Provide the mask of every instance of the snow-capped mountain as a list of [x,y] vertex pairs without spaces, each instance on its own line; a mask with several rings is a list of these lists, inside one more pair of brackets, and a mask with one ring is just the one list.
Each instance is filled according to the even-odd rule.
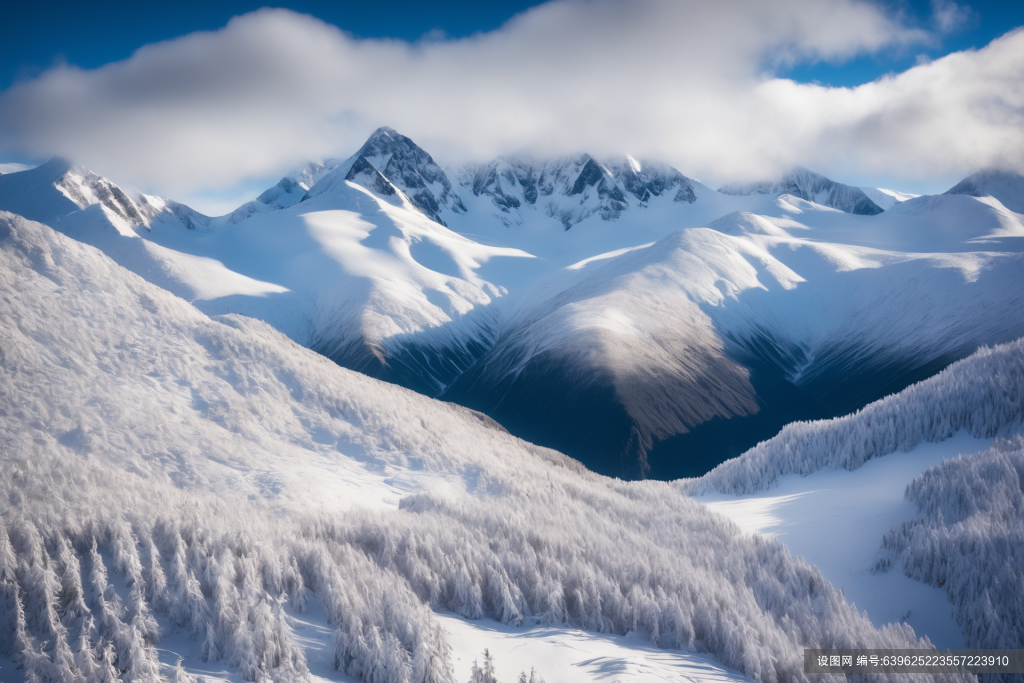
[[1003,206],[1019,214],[1024,214],[1024,177],[1014,171],[986,170],[974,174],[961,181],[945,193],[952,195],[960,194],[975,197],[991,197],[997,199]]
[[864,215],[873,215],[881,213],[884,209],[869,198],[863,189],[838,183],[820,174],[815,173],[801,167],[795,167],[778,180],[747,183],[728,184],[718,189],[720,193],[736,195],[750,195],[755,194],[776,195],[785,194],[850,213]]
[[[167,222],[177,204],[150,197],[133,206],[149,210],[153,218],[129,223],[104,205],[77,206],[53,182],[84,177],[130,202],[111,182],[61,167],[54,173],[55,162],[36,169],[0,178],[13,191],[0,195],[0,207],[34,212],[15,201],[26,196],[45,208],[49,199],[66,202],[48,214],[36,209],[34,215],[66,214],[47,219],[56,228],[107,253],[125,267],[212,313],[238,312],[262,319],[343,365],[410,386],[430,395],[438,393],[488,346],[495,327],[495,313],[486,307],[506,291],[480,277],[477,271],[492,259],[529,257],[519,250],[481,245],[459,235],[426,217],[410,196],[383,178],[360,153],[345,162],[310,166],[285,178],[296,186],[317,177],[316,190],[302,202],[279,194],[283,207],[256,201],[263,209],[195,223],[192,230],[182,230],[183,222]],[[384,137],[396,144],[399,153],[388,158],[391,168],[405,169],[400,160],[419,155],[407,139],[381,130],[361,151],[380,151]],[[360,181],[359,171],[374,173],[383,185],[345,181],[347,175]],[[418,188],[421,201],[428,189]]]
[[[135,227],[101,203],[79,208],[39,169],[0,178],[29,188],[20,195],[0,194],[0,208],[19,207],[13,197],[55,197],[74,209],[49,221],[59,230],[104,250],[123,266],[213,314],[239,313],[261,319],[343,366],[482,410],[519,435],[564,450],[603,472],[630,477],[696,475],[772,434],[789,420],[835,416],[920,379],[987,343],[1002,342],[1020,332],[1019,237],[1024,235],[1021,217],[996,200],[963,195],[910,198],[875,216],[846,212],[796,196],[801,192],[831,203],[855,190],[801,170],[787,194],[722,194],[664,165],[632,159],[600,162],[589,155],[546,161],[509,158],[448,173],[408,137],[382,127],[348,160],[310,163],[230,216],[185,225],[166,209],[147,225]],[[159,200],[147,198],[133,206],[156,208]]]
[[341,164],[339,159],[327,159],[322,161],[311,161],[287,174],[274,186],[261,193],[256,200],[245,203],[226,217],[228,223],[237,223],[256,213],[263,213],[292,206],[302,200],[308,190],[325,175]]
[[114,183],[59,157],[55,157],[38,167],[14,173],[4,174],[0,181],[0,208],[34,220],[51,221],[94,206],[128,226],[148,227],[155,221],[171,219],[179,221],[189,229],[208,224],[209,218],[184,205],[163,198],[141,195],[134,200]]
[[457,214],[466,211],[461,199],[454,190],[448,176],[434,161],[432,157],[410,139],[387,127],[383,127],[376,130],[358,151],[346,162],[327,174],[304,195],[303,200],[321,195],[361,176],[366,176],[367,188],[388,195],[388,189],[377,180],[376,174],[370,173],[371,169],[406,196],[411,204],[433,221],[445,225],[440,213],[447,210]]
[[[562,454],[522,442],[479,414],[350,372],[295,344],[265,324],[237,315],[213,318],[120,267],[100,252],[36,223],[3,212],[0,222],[0,303],[2,350],[0,357],[0,670],[5,680],[188,680],[197,672],[248,681],[343,679],[456,683],[451,644],[435,613],[460,622],[488,617],[528,638],[537,627],[550,642],[567,627],[586,630],[576,639],[631,635],[638,657],[659,657],[659,648],[678,650],[711,677],[801,680],[804,647],[928,648],[905,624],[877,628],[820,574],[776,541],[753,537],[667,483],[618,481],[593,474]],[[608,671],[581,664],[579,677],[602,681]],[[966,676],[948,675],[935,680],[966,683]],[[711,653],[732,672],[701,658]]]
[[638,161],[630,157],[603,163],[586,154],[545,162],[515,158],[502,158],[486,164],[465,166],[456,173],[460,181],[474,196],[489,198],[497,216],[505,225],[521,225],[525,219],[524,212],[534,210],[559,221],[566,230],[594,214],[606,221],[618,219],[630,206],[645,207],[652,198],[668,194],[676,202],[693,203],[696,199],[692,181],[676,170],[664,165]]

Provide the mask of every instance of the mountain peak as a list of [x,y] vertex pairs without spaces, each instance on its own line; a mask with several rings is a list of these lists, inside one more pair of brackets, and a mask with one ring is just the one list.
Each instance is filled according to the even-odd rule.
[[54,156],[39,167],[18,173],[5,176],[0,181],[0,207],[30,219],[45,222],[57,217],[100,203],[118,216],[133,225],[145,225],[147,221],[140,212],[138,205],[111,181],[75,165],[66,158]]
[[74,169],[75,165],[67,158],[59,156],[54,156],[35,169],[46,175],[51,175],[58,177]]
[[97,205],[132,226],[152,227],[152,221],[166,215],[172,217],[189,229],[208,225],[209,218],[184,205],[167,199],[140,195],[133,198],[112,181],[75,164],[67,158],[55,156],[38,167],[0,177],[0,209],[18,214],[31,220],[47,223]]
[[1012,170],[986,169],[973,174],[962,180],[944,194],[951,195],[959,194],[977,197],[992,196],[1007,208],[1018,213],[1024,213],[1024,176]]
[[404,138],[406,141],[410,139],[400,134],[394,129],[388,126],[380,126],[367,138],[367,143],[377,140],[394,140]]
[[883,212],[882,208],[875,203],[859,188],[836,182],[821,174],[809,170],[801,166],[795,165],[778,179],[744,183],[733,183],[722,186],[718,191],[724,194],[737,195],[772,194],[788,194],[801,199],[840,210],[848,213],[864,215],[876,215]]
[[[436,222],[445,225],[439,213],[445,208],[459,214],[466,211],[465,207],[460,197],[453,191],[451,183],[446,174],[427,152],[417,145],[413,140],[384,125],[375,131],[354,156],[353,166],[346,170],[347,176],[361,160],[377,171],[386,183],[403,192],[417,209]],[[370,178],[374,187],[385,187],[375,178]],[[356,173],[366,174],[369,169],[362,167]]]

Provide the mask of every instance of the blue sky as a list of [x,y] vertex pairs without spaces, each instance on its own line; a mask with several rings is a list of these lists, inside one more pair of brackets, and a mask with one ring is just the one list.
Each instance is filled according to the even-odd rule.
[[515,14],[537,3],[518,0],[489,0],[485,2],[437,2],[393,0],[386,3],[341,1],[327,2],[314,0],[271,3],[236,0],[206,2],[194,0],[160,3],[116,0],[98,3],[68,2],[10,2],[4,7],[4,21],[0,23],[0,89],[8,87],[16,79],[36,75],[59,58],[88,69],[129,57],[135,49],[149,43],[170,39],[198,30],[215,30],[224,26],[230,18],[267,6],[280,7],[315,16],[357,36],[367,38],[393,38],[415,41],[437,28],[452,37],[463,37],[478,31],[489,31],[497,28]]
[[[888,50],[876,55],[864,56],[839,63],[820,62],[800,65],[794,68],[781,71],[779,75],[803,82],[817,82],[837,86],[853,86],[871,81],[889,72],[901,72],[913,66],[922,54],[932,60],[955,51],[981,48],[996,38],[1017,27],[1024,25],[1024,0],[977,0],[961,5],[969,16],[964,24],[943,37],[934,46],[922,46],[907,50]],[[930,0],[916,0],[912,2],[882,3],[897,12],[904,12],[911,21],[928,28],[933,9]]]
[[[8,3],[0,27],[0,161],[32,162],[60,152],[127,186],[221,208],[254,195],[293,165],[309,157],[347,155],[377,125],[392,125],[444,159],[481,158],[513,151],[655,154],[708,183],[771,171],[797,162],[846,182],[879,185],[915,192],[939,191],[981,166],[1024,164],[1024,105],[1017,101],[1024,36],[991,49],[992,40],[1024,24],[1024,1],[881,0],[867,7],[857,0],[730,0],[723,3],[585,0],[546,4],[508,0],[488,2],[293,2],[283,6],[295,12],[256,13],[258,2],[183,2],[173,3]],[[843,91],[888,74],[900,74],[881,92],[860,89],[852,100]],[[953,63],[942,56],[974,48],[979,58]],[[406,42],[382,46],[380,37]],[[807,85],[791,89],[780,78]]]
[[[433,2],[409,0],[392,0],[385,5],[363,1],[326,2],[314,0],[268,4],[243,0],[210,2],[187,0],[171,3],[140,3],[136,1],[119,0],[97,3],[69,2],[14,2],[6,4],[0,28],[0,91],[17,80],[35,76],[60,59],[87,69],[128,58],[137,48],[149,43],[171,39],[194,31],[221,29],[231,17],[266,6],[284,7],[319,18],[357,36],[368,38],[395,38],[413,42],[437,30],[454,39],[496,29],[515,14],[540,3],[523,0],[490,0],[486,2]],[[841,62],[817,62],[779,70],[779,75],[803,82],[818,82],[839,86],[859,85],[891,71],[902,71],[914,65],[920,54],[933,59],[953,51],[982,47],[1000,35],[1024,23],[1024,0],[975,0],[967,4],[973,19],[934,45],[910,50],[893,50]],[[928,27],[932,13],[931,0],[878,3],[906,16],[909,22]]]

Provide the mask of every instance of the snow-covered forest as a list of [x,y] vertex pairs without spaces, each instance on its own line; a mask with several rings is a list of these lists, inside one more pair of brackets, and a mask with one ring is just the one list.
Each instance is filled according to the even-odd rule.
[[679,482],[682,488],[692,494],[715,490],[725,493],[747,493],[768,487],[780,476],[792,473],[805,475],[826,468],[856,469],[870,459],[899,451],[908,451],[923,441],[942,441],[962,429],[976,437],[1008,434],[1019,428],[1024,417],[1024,339],[990,348],[982,348],[968,358],[953,364],[935,376],[871,404],[851,415],[833,419],[789,424],[775,437],[759,444],[741,456],[723,463],[701,478]]
[[[1008,439],[1001,439],[985,452],[947,461],[924,472],[907,486],[906,497],[916,505],[921,517],[903,524],[885,535],[875,571],[901,570],[910,577],[944,589],[953,605],[955,618],[964,633],[967,646],[982,648],[1021,648],[1024,629],[1024,446],[1024,438],[1018,435]],[[1007,682],[1020,679],[1020,675],[1003,675]]]
[[[801,647],[925,647],[907,626],[872,627],[818,571],[774,541],[742,535],[737,527],[665,482],[620,482],[589,473],[572,459],[515,439],[484,417],[339,368],[261,323],[236,317],[214,319],[119,267],[104,255],[43,226],[6,214],[0,231],[3,343],[0,401],[4,407],[0,566],[2,646],[23,665],[26,680],[146,681],[170,674],[157,666],[152,647],[166,630],[183,630],[203,644],[205,656],[229,662],[247,680],[302,680],[306,670],[302,648],[290,634],[287,610],[301,612],[305,601],[318,600],[335,629],[335,667],[366,681],[452,681],[449,647],[431,614],[432,608],[514,624],[530,618],[607,633],[643,632],[657,645],[712,653],[726,664],[760,681],[803,681]],[[346,489],[335,473],[343,467],[362,480]]]

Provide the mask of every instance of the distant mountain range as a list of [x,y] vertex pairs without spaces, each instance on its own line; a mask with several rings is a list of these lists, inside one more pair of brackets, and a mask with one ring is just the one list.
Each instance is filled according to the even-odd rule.
[[695,476],[775,433],[788,421],[841,415],[931,374],[980,347],[1024,336],[1024,192],[1019,174],[991,171],[968,177],[945,195],[917,197],[887,190],[847,186],[798,167],[777,181],[710,188],[668,166],[629,157],[600,160],[587,154],[554,159],[504,158],[454,169],[445,168],[409,138],[382,127],[350,158],[311,161],[227,216],[212,218],[165,198],[129,195],[109,181],[57,158],[32,170],[0,175],[0,208],[47,224],[110,255],[116,262],[211,314],[237,313],[259,318],[340,365],[484,412],[518,436],[564,451],[597,471],[629,478]]

